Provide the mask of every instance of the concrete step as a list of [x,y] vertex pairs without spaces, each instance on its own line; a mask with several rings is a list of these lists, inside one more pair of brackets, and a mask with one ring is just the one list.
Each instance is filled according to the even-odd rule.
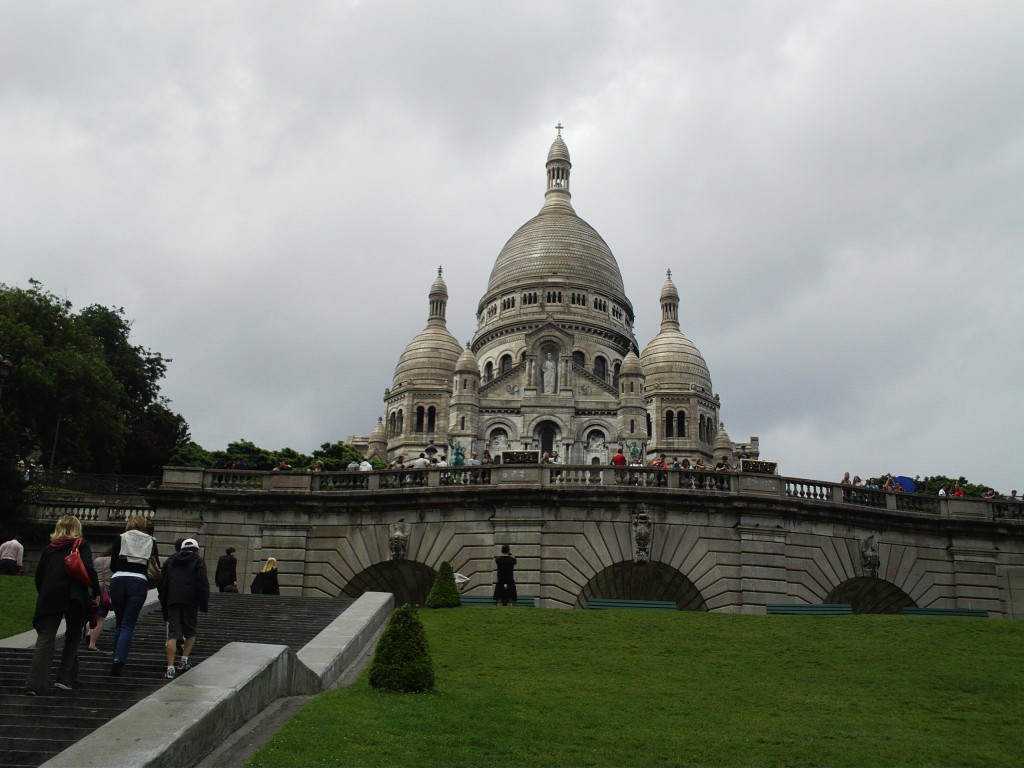
[[[39,697],[24,696],[25,680],[32,656],[32,649],[0,648],[0,752],[4,768],[35,768],[169,682],[164,678],[166,626],[158,610],[141,617],[134,633],[131,654],[120,677],[110,676],[113,629],[107,629],[98,641],[99,652],[87,652],[82,644],[79,654],[80,686],[69,692],[52,688],[60,655],[61,641],[56,651],[48,689]],[[212,593],[209,613],[200,614],[197,641],[190,660],[197,665],[229,643],[237,641],[286,645],[297,652],[347,608],[354,600]]]

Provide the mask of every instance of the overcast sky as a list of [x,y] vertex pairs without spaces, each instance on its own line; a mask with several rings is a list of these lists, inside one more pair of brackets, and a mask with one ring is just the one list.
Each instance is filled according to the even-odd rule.
[[429,287],[441,265],[449,289],[448,328],[463,342],[474,334],[476,309],[501,246],[543,203],[546,155],[559,120],[572,158],[573,207],[605,238],[621,268],[641,350],[659,330],[659,291],[670,268],[681,295],[681,327],[705,356],[732,440],[760,436],[762,454],[789,476],[838,480],[843,472],[962,475],[1005,492],[1024,488],[1020,445],[1024,422],[1021,289],[1024,283],[1024,10],[1022,2],[594,2],[279,2],[55,3],[14,1],[0,6],[0,282],[25,288],[32,277],[79,309],[94,303],[126,309],[136,343],[173,359],[162,389],[201,445],[216,450],[237,439],[304,452],[373,428],[402,350],[427,323]]

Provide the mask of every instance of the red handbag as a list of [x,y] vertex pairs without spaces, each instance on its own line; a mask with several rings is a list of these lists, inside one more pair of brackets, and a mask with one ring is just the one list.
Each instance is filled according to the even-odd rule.
[[79,552],[79,548],[83,540],[82,538],[76,538],[71,551],[64,559],[64,565],[65,573],[73,580],[87,587],[91,586],[91,580]]

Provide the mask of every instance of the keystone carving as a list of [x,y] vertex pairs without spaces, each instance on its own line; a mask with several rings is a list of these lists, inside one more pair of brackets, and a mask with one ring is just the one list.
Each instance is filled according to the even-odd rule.
[[650,556],[650,547],[653,529],[653,523],[647,508],[645,504],[638,504],[632,520],[632,533],[634,548],[634,563],[643,564],[649,562]]
[[873,534],[860,542],[860,550],[862,567],[865,576],[877,579],[880,565],[876,536]]
[[408,541],[410,526],[401,518],[396,522],[391,524],[389,538],[389,558],[394,561],[405,560],[407,555]]

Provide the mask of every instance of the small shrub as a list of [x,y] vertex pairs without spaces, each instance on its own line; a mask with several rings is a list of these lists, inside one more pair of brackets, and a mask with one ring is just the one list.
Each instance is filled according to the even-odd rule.
[[425,603],[426,608],[437,608],[460,607],[461,603],[454,576],[454,572],[449,562],[443,560]]
[[420,692],[430,690],[434,687],[435,678],[432,660],[430,656],[424,628],[413,606],[405,603],[393,613],[378,643],[369,671],[369,682],[372,687],[386,690],[406,692]]

